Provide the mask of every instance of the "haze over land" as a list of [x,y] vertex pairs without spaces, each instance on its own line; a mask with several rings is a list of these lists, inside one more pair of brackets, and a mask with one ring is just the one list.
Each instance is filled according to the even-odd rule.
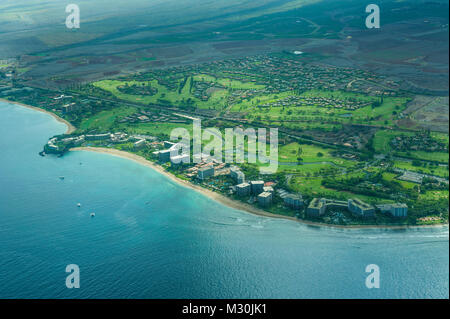
[[[323,62],[339,66],[349,66],[366,68],[407,80],[407,84],[420,90],[448,92],[448,1],[380,1],[382,29],[365,29],[365,3],[355,0],[333,1],[307,0],[282,1],[268,0],[261,1],[245,0],[208,1],[204,0],[124,1],[77,1],[81,9],[81,30],[68,30],[65,26],[65,2],[56,0],[44,1],[21,0],[17,1],[6,0],[0,3],[0,57],[6,58],[29,54],[29,76],[38,83],[57,75],[72,78],[77,82],[102,78],[104,72],[134,72],[150,67],[162,68],[175,65],[195,63],[259,53],[294,49],[315,53],[323,57]],[[88,66],[73,68],[72,61],[82,55],[90,60]],[[153,56],[153,60],[140,59],[138,55]]]

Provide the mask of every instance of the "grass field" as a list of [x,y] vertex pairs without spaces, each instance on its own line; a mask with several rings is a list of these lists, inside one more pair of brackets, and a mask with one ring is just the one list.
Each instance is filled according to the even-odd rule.
[[[394,125],[397,115],[406,108],[408,98],[398,97],[384,97],[382,105],[375,107],[371,106],[375,102],[380,102],[380,98],[363,94],[338,91],[332,91],[312,90],[299,94],[293,91],[288,91],[277,93],[262,93],[267,87],[243,76],[241,80],[231,79],[221,74],[213,75],[202,73],[186,77],[181,74],[170,81],[178,81],[176,87],[184,86],[178,90],[170,90],[156,80],[144,81],[105,80],[93,83],[95,86],[111,93],[120,99],[143,104],[156,104],[183,107],[191,107],[221,111],[227,108],[227,112],[236,112],[240,113],[249,120],[299,130],[320,129],[328,131],[335,129],[340,129],[342,125],[351,123],[356,124],[381,126]],[[156,89],[157,93],[153,95],[140,95],[126,94],[118,90],[118,86],[129,85],[149,85]],[[204,94],[208,95],[208,100],[194,96],[192,89],[193,85],[192,81],[205,83],[209,89]],[[388,145],[384,142],[376,140],[379,145]],[[353,108],[344,105],[360,105]]]
[[[281,99],[296,94],[292,92],[283,92],[278,94],[269,94],[255,97],[251,98],[245,99],[241,102],[234,105],[231,109],[232,112],[248,112],[255,115],[262,113],[266,114],[267,110],[262,111],[256,107],[262,104],[276,102]],[[269,110],[269,112],[271,111],[273,110]]]
[[386,154],[392,151],[390,143],[390,141],[394,138],[403,134],[407,136],[411,136],[415,134],[411,132],[404,132],[392,130],[381,130],[377,132],[376,133],[374,137],[373,144],[374,150],[378,153],[382,153]]
[[120,108],[115,108],[111,110],[106,111],[102,111],[98,113],[91,117],[84,119],[79,126],[79,130],[87,130],[96,129],[100,131],[107,131],[111,129],[115,124],[115,120],[118,118],[122,118],[134,114],[138,109],[131,107],[118,107]]
[[340,176],[344,174],[342,170],[328,163],[321,163],[305,164],[301,165],[301,164],[295,166],[289,165],[284,165],[281,162],[278,167],[278,171],[281,172],[290,173],[294,174],[308,178],[312,177],[327,176]]
[[408,161],[404,161],[396,160],[394,162],[394,167],[398,168],[417,172],[432,175],[448,178],[449,176],[448,166],[425,166],[427,167],[420,166],[420,167],[412,165],[412,163]]
[[[342,200],[346,200],[356,197],[367,202],[374,203],[389,202],[385,199],[381,199],[373,197],[353,193],[340,190],[336,190],[327,188],[321,185],[323,179],[322,177],[312,178],[307,178],[300,176],[293,176],[290,181],[290,186],[294,191],[299,192],[303,194],[309,194],[315,197],[323,197],[337,199]],[[348,177],[353,176],[360,176],[361,172],[349,174]]]
[[[223,77],[214,77],[210,75],[203,74],[199,74],[192,77],[189,76],[181,90],[170,90],[165,86],[160,84],[157,80],[145,81],[135,81],[103,80],[94,83],[94,86],[110,92],[120,99],[143,104],[166,104],[183,107],[189,105],[202,109],[208,109],[221,110],[225,108],[227,104],[227,99],[233,90],[254,90],[265,89],[264,85],[256,84],[252,82],[243,82],[236,80]],[[118,87],[126,85],[130,86],[148,84],[159,91],[154,95],[140,95],[126,94],[118,90]],[[209,94],[209,98],[207,101],[201,100],[193,95],[191,91],[192,81],[200,82],[204,82],[215,88]],[[180,75],[177,86],[181,86],[184,80],[184,76]],[[215,83],[219,87],[214,87]]]
[[399,152],[399,155],[408,156],[421,160],[430,161],[440,162],[443,163],[448,163],[449,161],[449,153],[440,152],[436,152],[416,151],[412,151],[408,154],[403,152]]
[[[158,83],[158,80],[146,81],[130,81],[108,80],[99,81],[94,83],[94,86],[110,92],[118,98],[124,100],[137,103],[146,104],[167,104],[182,107],[188,105],[190,100],[192,105],[199,108],[214,109],[223,109],[226,104],[226,98],[229,93],[225,90],[215,90],[211,95],[208,101],[202,101],[193,96],[190,92],[190,89],[192,78],[189,76],[181,91],[175,90],[170,90],[166,87]],[[149,85],[158,90],[158,92],[154,95],[138,95],[126,94],[118,90],[119,87],[127,84],[130,86],[135,85]],[[181,85],[183,80],[181,78],[177,85]]]
[[[403,152],[397,151],[391,147],[390,142],[393,138],[400,136],[411,136],[415,134],[412,132],[408,132],[393,130],[380,130],[375,134],[373,144],[374,148],[377,153],[391,154],[414,159],[429,161],[434,161],[444,163],[448,163],[449,159],[449,154],[444,152],[435,152],[417,151]],[[443,141],[448,141],[448,136],[441,134],[437,133],[433,133],[433,136]]]
[[161,122],[141,123],[129,124],[131,123],[122,123],[120,124],[115,122],[116,120],[136,113],[137,108],[131,107],[120,107],[114,109],[100,112],[91,117],[83,120],[79,126],[79,129],[84,131],[95,130],[101,132],[116,131],[120,131],[132,134],[142,134],[158,136],[164,135],[165,136],[169,136],[171,131],[176,128],[185,128],[192,133],[192,125],[176,123],[165,123]]
[[[342,105],[348,101],[354,100],[371,104],[379,98],[360,94],[337,91],[326,91],[312,90],[299,95],[292,91],[283,92],[278,94],[270,94],[257,96],[243,101],[234,105],[231,109],[232,112],[241,112],[249,114],[253,118],[261,117],[269,121],[275,121],[288,120],[306,123],[310,122],[316,125],[312,125],[314,128],[319,123],[323,125],[327,123],[338,124],[354,123],[358,124],[379,125],[391,125],[393,124],[397,114],[406,108],[407,98],[396,98],[392,97],[384,98],[382,105],[374,108],[370,105],[354,110],[344,108],[334,107],[325,103],[316,103],[298,106],[287,103],[279,106],[274,104],[283,104],[283,99],[291,97],[295,97],[304,99],[313,98],[333,99]],[[266,107],[258,107],[267,104],[272,104],[272,106]],[[297,124],[300,128],[305,125]]]
[[449,196],[449,191],[445,190],[435,191],[428,191],[424,193],[421,193],[419,197],[419,200],[437,200],[450,197]]
[[404,189],[411,189],[418,185],[411,182],[406,181],[398,180],[395,178],[399,175],[398,174],[390,173],[386,172],[382,174],[384,180],[391,181],[395,181],[401,184]]
[[[163,99],[174,103],[178,103],[185,99],[190,97],[183,89],[180,95],[177,91],[172,91],[168,90],[165,86],[160,85],[157,80],[141,82],[143,81],[129,81],[107,80],[103,80],[95,83],[93,85],[102,89],[110,92],[120,99],[127,100],[133,102],[141,103],[146,104],[153,103],[157,103],[159,99]],[[130,86],[135,85],[150,85],[158,90],[158,93],[152,96],[146,95],[136,95],[126,94],[119,91],[117,87],[127,84]]]
[[199,82],[216,83],[231,89],[248,90],[252,89],[257,90],[266,88],[265,87],[265,85],[256,84],[252,82],[244,82],[232,79],[226,78],[219,78],[209,75],[204,74],[194,75],[194,80]]
[[[354,170],[358,162],[344,159],[334,156],[329,153],[333,150],[313,145],[294,143],[289,144],[280,146],[278,152],[278,172],[290,173],[306,177],[329,176],[334,176],[341,175],[350,170]],[[266,167],[270,164],[258,162],[254,164],[257,167]],[[298,152],[300,147],[301,151],[300,155],[301,160],[298,159],[299,153]],[[247,153],[247,145],[245,145],[245,150]]]
[[192,136],[192,125],[176,123],[167,123],[155,122],[153,123],[143,123],[131,125],[127,124],[122,124],[118,126],[119,131],[123,131],[132,134],[139,134],[157,136],[164,136],[168,138],[170,135],[172,130],[178,128],[183,128],[187,129]]
[[[294,175],[290,180],[289,186],[295,191],[305,194],[309,194],[315,197],[324,197],[345,200],[352,198],[358,198],[372,204],[393,202],[390,200],[359,194],[355,194],[351,192],[343,190],[336,190],[327,188],[321,185],[323,177],[307,177],[298,175]],[[396,181],[406,190],[412,189],[417,185],[409,182],[396,180],[397,175],[393,173],[383,172],[382,175],[384,180],[389,181]],[[438,198],[445,197],[445,193],[448,197],[448,191],[440,191],[436,192],[428,192],[431,194],[423,194],[424,197],[430,198],[430,196],[434,196],[434,198]],[[345,175],[346,178],[355,177],[363,177],[366,173],[363,171],[354,171],[356,172],[351,172]],[[373,172],[380,171],[377,169],[373,168],[369,171]]]
[[[303,162],[308,163],[317,163],[330,162],[335,164],[339,166],[348,167],[354,166],[357,163],[352,161],[342,159],[338,157],[333,156],[329,153],[333,150],[314,145],[300,144],[295,142],[280,147],[279,152],[279,162],[298,162],[298,156],[300,156]],[[301,150],[299,155],[299,149]]]

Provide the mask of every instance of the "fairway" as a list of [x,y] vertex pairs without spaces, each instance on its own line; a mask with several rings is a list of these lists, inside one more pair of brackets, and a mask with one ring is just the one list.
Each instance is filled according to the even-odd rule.
[[132,114],[136,112],[137,108],[127,107],[120,107],[112,110],[99,112],[95,115],[89,118],[82,120],[81,124],[79,125],[79,129],[87,131],[93,129],[103,132],[105,132],[110,130],[117,125],[116,124],[115,121],[121,118]]

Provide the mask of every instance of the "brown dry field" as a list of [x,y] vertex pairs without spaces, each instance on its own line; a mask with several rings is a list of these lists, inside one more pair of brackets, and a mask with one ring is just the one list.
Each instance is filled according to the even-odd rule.
[[437,131],[447,133],[449,132],[449,97],[416,96],[414,100],[409,103],[408,108],[403,112],[408,115],[408,117],[398,122],[399,126],[410,129],[432,129],[433,131]]

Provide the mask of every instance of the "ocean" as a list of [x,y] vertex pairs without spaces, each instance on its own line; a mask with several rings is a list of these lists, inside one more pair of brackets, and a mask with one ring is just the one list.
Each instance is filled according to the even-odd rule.
[[[406,230],[364,229],[339,229],[309,226],[294,221],[266,218],[229,208],[175,182],[155,171],[130,160],[94,152],[72,152],[61,158],[37,155],[49,137],[65,132],[66,126],[49,115],[22,107],[0,102],[0,298],[334,298],[449,298],[449,239],[447,226]],[[380,289],[367,289],[365,282],[368,275],[365,271],[368,264],[377,264],[380,270]],[[66,288],[66,267],[71,263],[80,267],[80,289]]]

